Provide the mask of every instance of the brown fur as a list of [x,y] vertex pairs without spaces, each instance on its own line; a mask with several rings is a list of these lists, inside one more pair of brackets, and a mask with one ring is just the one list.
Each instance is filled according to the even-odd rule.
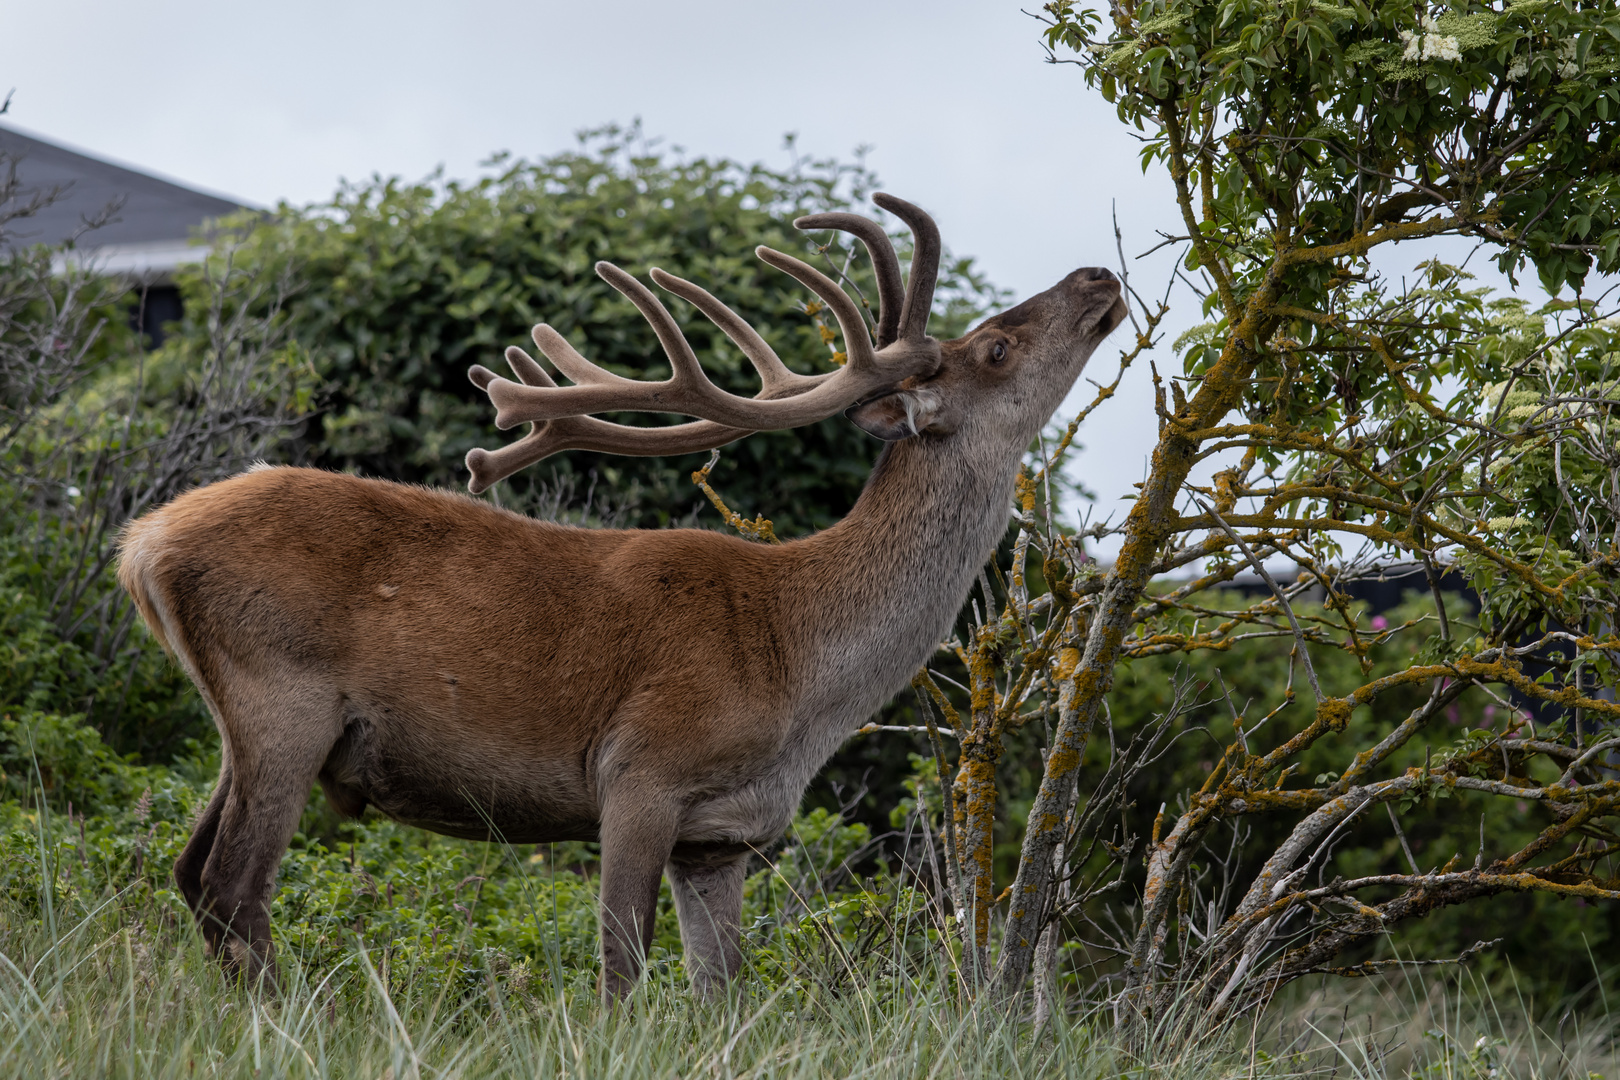
[[1005,528],[1014,470],[1025,447],[1061,401],[1093,347],[1122,318],[1117,282],[1085,270],[944,348],[940,371],[851,411],[854,421],[892,440],[855,508],[838,527],[774,548],[711,532],[582,530],[528,519],[465,496],[304,469],[264,467],[189,493],[127,527],[118,575],[150,628],[195,680],[222,733],[221,780],[174,872],[211,948],[233,966],[271,970],[269,905],[276,869],[315,781],[338,810],[357,815],[369,804],[390,817],[448,835],[522,843],[597,838],[602,844],[604,990],[617,996],[633,986],[649,939],[660,874],[670,873],[694,982],[710,991],[735,972],[742,875],[749,850],[780,835],[809,780],[840,741],[907,680],[947,630],[983,560]]

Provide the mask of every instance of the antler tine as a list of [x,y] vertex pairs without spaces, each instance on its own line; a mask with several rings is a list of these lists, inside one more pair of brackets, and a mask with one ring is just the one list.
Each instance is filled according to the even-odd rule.
[[[505,357],[509,365],[522,383],[532,386],[555,386],[556,384],[542,366],[522,349],[516,346],[509,346],[505,352]],[[568,344],[547,325],[544,329],[550,331],[564,346]],[[567,351],[578,356],[571,347],[567,347]],[[474,370],[487,371],[476,365]],[[539,343],[540,334],[533,334]],[[583,362],[588,363],[582,356],[578,358]],[[473,378],[474,383],[479,383],[479,379]],[[539,331],[543,327],[536,327],[534,331]],[[488,385],[486,380],[481,386]],[[493,373],[487,373],[493,378]]]
[[913,254],[904,307],[900,320],[900,337],[905,340],[920,340],[926,336],[927,324],[937,280],[942,244],[938,228],[931,216],[915,205],[886,193],[877,193],[872,197],[875,204],[901,218],[913,232]]
[[[505,358],[523,385],[554,388],[556,384],[543,367],[519,347],[511,346],[505,350]],[[500,380],[500,376],[482,365],[474,364],[468,370],[469,379],[477,386],[487,392],[491,385]]]
[[830,378],[832,373],[814,376],[802,376],[788,369],[765,341],[745,320],[700,286],[653,267],[649,274],[657,285],[693,304],[739,347],[749,359],[762,379],[763,392],[758,397],[768,399],[789,395],[810,388]]
[[846,371],[871,371],[877,361],[864,319],[855,303],[839,285],[810,265],[794,257],[762,245],[754,252],[762,261],[796,278],[828,305],[840,327],[845,344]]
[[[616,386],[626,389],[645,385],[634,380],[619,376],[605,370],[578,353],[563,336],[548,324],[538,324],[531,329],[531,336],[539,350],[565,375],[576,385]],[[513,359],[513,350],[527,359],[527,354],[514,347],[507,350],[507,360],[519,371]],[[540,382],[524,378],[524,385],[556,387],[552,381]]]
[[901,273],[897,256],[888,235],[878,223],[861,215],[843,212],[830,212],[799,217],[793,221],[795,227],[804,231],[831,229],[849,233],[860,239],[870,255],[876,277],[879,296],[877,347],[882,349],[897,339],[901,319],[903,291]]
[[633,303],[652,327],[672,366],[671,384],[691,383],[695,388],[708,387],[713,389],[694,352],[670,313],[653,293],[631,275],[611,263],[602,261],[595,264],[598,275]]

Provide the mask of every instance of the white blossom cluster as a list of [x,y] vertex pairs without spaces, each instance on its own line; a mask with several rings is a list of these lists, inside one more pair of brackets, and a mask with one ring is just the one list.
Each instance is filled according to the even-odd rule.
[[[1572,38],[1558,43],[1558,54],[1559,58],[1558,71],[1560,78],[1567,79],[1572,78],[1579,73],[1579,66],[1577,62],[1578,39]],[[1512,82],[1520,80],[1527,74],[1530,57],[1521,55],[1513,61],[1506,74],[1507,81]]]
[[1559,43],[1559,49],[1560,63],[1558,68],[1560,77],[1566,79],[1574,77],[1580,71],[1576,60],[1579,40],[1572,38]]
[[1403,60],[1410,61],[1437,59],[1442,60],[1459,60],[1461,55],[1458,37],[1441,34],[1433,17],[1425,14],[1420,21],[1421,31],[1401,30],[1400,34],[1404,47]]

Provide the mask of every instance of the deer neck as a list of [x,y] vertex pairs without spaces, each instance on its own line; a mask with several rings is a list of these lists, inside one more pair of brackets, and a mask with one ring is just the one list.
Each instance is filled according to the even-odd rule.
[[835,728],[828,736],[842,739],[907,682],[948,632],[981,567],[1007,528],[1019,455],[1012,449],[996,453],[975,452],[967,431],[948,438],[913,438],[887,446],[855,506],[839,524],[798,544],[805,573],[789,595],[799,603],[788,614],[797,624],[806,660],[806,700],[816,702],[816,722]]

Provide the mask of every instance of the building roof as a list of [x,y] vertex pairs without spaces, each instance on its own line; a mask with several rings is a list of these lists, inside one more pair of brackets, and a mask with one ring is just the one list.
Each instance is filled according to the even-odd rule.
[[98,267],[110,273],[162,274],[201,255],[190,241],[204,221],[243,209],[245,203],[211,194],[70,149],[0,125],[0,168],[14,164],[24,199],[34,190],[62,188],[59,199],[30,216],[5,223],[3,245],[58,244],[82,230],[87,220],[116,205],[107,223],[80,236],[75,246]]

